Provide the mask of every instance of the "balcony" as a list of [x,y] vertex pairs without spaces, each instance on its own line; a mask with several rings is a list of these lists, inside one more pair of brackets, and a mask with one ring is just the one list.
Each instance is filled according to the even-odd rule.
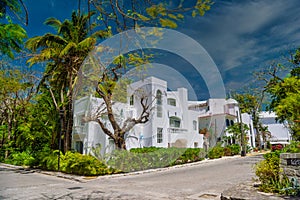
[[168,133],[170,133],[175,134],[173,133],[180,134],[184,134],[188,132],[188,130],[186,129],[171,127],[173,128],[168,128],[167,131],[168,129]]

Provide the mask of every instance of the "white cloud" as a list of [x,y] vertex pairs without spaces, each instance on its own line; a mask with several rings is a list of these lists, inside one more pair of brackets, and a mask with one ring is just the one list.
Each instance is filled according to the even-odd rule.
[[299,31],[300,26],[298,14],[300,10],[300,2],[296,0],[285,1],[279,0],[273,0],[257,1],[253,0],[251,1],[230,1],[232,2],[217,1],[208,13],[203,18],[197,19],[187,18],[187,21],[191,20],[191,24],[184,27],[183,31],[200,42],[206,49],[214,59],[223,73],[229,70],[245,65],[249,65],[266,59],[265,56],[290,43],[299,43],[300,39]]

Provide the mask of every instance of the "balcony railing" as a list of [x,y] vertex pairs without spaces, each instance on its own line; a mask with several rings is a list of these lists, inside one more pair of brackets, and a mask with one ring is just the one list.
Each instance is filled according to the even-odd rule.
[[172,133],[183,134],[187,133],[189,131],[187,129],[177,128],[168,128],[168,133]]

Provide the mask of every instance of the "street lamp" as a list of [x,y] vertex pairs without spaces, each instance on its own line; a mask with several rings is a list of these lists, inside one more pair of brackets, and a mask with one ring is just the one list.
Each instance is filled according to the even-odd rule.
[[58,171],[60,171],[60,160],[61,144],[61,140],[63,128],[63,120],[64,112],[61,108],[59,112],[60,120],[60,129],[58,141],[59,148],[58,157]]

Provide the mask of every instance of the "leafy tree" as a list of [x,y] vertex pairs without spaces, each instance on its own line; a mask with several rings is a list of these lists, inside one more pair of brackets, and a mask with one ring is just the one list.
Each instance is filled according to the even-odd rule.
[[28,17],[27,10],[22,0],[1,0],[0,5],[0,21],[1,19],[0,28],[0,52],[5,55],[9,56],[10,58],[14,58],[14,54],[13,51],[20,52],[23,41],[27,36],[26,32],[19,24],[13,23],[11,17],[7,15],[7,11],[8,9],[12,12],[18,17],[19,17],[19,15],[22,11],[21,6],[23,7],[26,13],[26,23],[27,25]]
[[97,39],[106,37],[110,35],[109,31],[98,31],[92,32],[96,25],[97,24],[89,24],[89,19],[96,13],[90,12],[87,14],[80,14],[80,12],[73,12],[72,15],[71,20],[66,19],[66,20],[62,22],[55,18],[48,18],[45,22],[46,25],[52,26],[55,30],[57,34],[47,33],[42,36],[37,36],[29,39],[25,44],[28,49],[36,53],[27,61],[30,65],[39,64],[37,63],[48,62],[41,83],[42,84],[46,84],[48,88],[57,111],[58,112],[61,110],[63,114],[62,118],[63,122],[62,126],[64,142],[64,150],[67,151],[71,149],[71,137],[73,122],[73,113],[72,100],[74,85],[76,81],[78,71],[83,61],[87,55],[93,48],[97,41]]
[[267,92],[271,97],[271,102],[268,108],[270,110],[275,111],[279,121],[282,122],[287,122],[289,127],[292,132],[293,139],[300,140],[300,125],[299,121],[300,117],[300,79],[299,75],[300,69],[299,62],[300,64],[300,55],[298,48],[295,53],[292,55],[292,59],[289,61],[294,65],[288,76],[282,79],[279,75],[278,76],[281,65],[274,65],[268,73],[270,77],[267,82],[265,88]]
[[36,95],[32,98],[31,103],[27,105],[25,112],[25,117],[20,119],[18,123],[18,130],[20,133],[17,139],[17,145],[19,150],[24,151],[28,151],[34,153],[38,152],[44,149],[44,148],[53,149],[57,148],[58,140],[57,142],[58,137],[57,137],[60,130],[59,123],[59,118],[55,106],[53,102],[50,94],[48,90],[44,88],[40,88],[40,93]]
[[28,73],[24,73],[17,69],[1,69],[0,74],[0,98],[1,102],[0,109],[1,114],[0,123],[2,127],[2,138],[1,144],[3,144],[1,148],[6,150],[5,157],[7,157],[9,153],[9,148],[16,147],[16,141],[20,133],[18,129],[18,126],[20,122],[25,115],[27,106],[28,106],[35,90],[35,79],[32,75]]
[[184,14],[188,14],[194,17],[198,15],[203,16],[205,12],[209,10],[212,4],[213,4],[211,0],[197,0],[189,1],[185,0],[175,1],[169,1],[165,0],[161,1],[151,0],[133,0],[125,1],[115,0],[109,1],[96,0],[92,1],[88,1],[88,7],[93,6],[99,13],[98,19],[102,22],[105,27],[116,27],[115,30],[117,32],[121,32],[125,30],[133,28],[134,29],[143,26],[154,26],[170,28],[177,28],[177,21],[183,21],[184,17]]
[[257,146],[261,147],[262,145],[261,136],[261,132],[260,130],[261,124],[259,120],[259,112],[261,111],[261,107],[264,95],[264,93],[263,92],[257,93],[259,92],[255,93],[252,89],[252,92],[240,94],[237,93],[233,95],[233,98],[239,102],[239,106],[241,110],[241,113],[247,113],[251,115],[252,116],[253,124],[253,128],[255,129],[256,133],[256,141],[258,142]]
[[272,100],[270,107],[271,110],[274,110],[280,122],[284,122],[287,121],[292,131],[295,140],[300,140],[300,127],[299,123],[300,113],[300,81],[299,77],[293,76],[278,81],[277,83],[272,85],[268,87],[268,92],[271,94]]

